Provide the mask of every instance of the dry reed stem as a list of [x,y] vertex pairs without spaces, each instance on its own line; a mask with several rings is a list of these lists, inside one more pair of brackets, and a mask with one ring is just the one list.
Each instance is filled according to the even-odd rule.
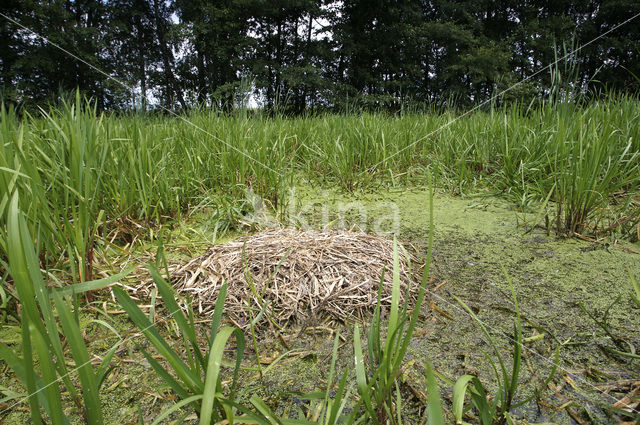
[[[267,323],[265,316],[276,326],[283,327],[292,322],[308,325],[327,317],[344,321],[351,317],[366,318],[375,306],[383,268],[385,272],[381,301],[383,307],[391,303],[393,259],[393,242],[386,238],[365,233],[287,229],[272,229],[211,247],[206,253],[175,269],[171,276],[174,287],[181,293],[189,293],[195,311],[201,315],[211,315],[221,286],[226,280],[228,287],[225,314],[237,325],[246,329],[252,317],[256,317],[266,304],[265,313],[259,324],[263,326]],[[400,286],[403,302],[410,280],[410,255],[400,246],[399,251]],[[412,300],[417,288],[413,288],[410,292]],[[248,307],[253,309],[251,317]]]

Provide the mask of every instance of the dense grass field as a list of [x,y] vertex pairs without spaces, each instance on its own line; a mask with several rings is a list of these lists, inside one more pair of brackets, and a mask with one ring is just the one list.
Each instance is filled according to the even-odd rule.
[[[201,109],[182,116],[142,115],[101,115],[86,101],[27,115],[2,107],[0,123],[0,304],[15,317],[2,316],[3,321],[20,319],[22,343],[16,356],[7,345],[0,345],[0,356],[31,391],[42,387],[42,396],[29,399],[31,413],[40,406],[53,423],[65,423],[60,403],[83,405],[82,421],[101,424],[99,393],[117,345],[72,382],[69,365],[59,359],[73,359],[73,364],[91,364],[92,352],[85,346],[77,315],[85,298],[69,295],[110,284],[121,276],[81,286],[125,266],[111,263],[114,250],[145,244],[163,227],[174,227],[203,211],[210,215],[221,235],[239,228],[244,215],[252,208],[246,189],[261,197],[275,217],[285,221],[291,187],[329,188],[342,196],[430,186],[456,197],[478,193],[497,197],[554,235],[598,241],[637,240],[640,233],[640,103],[633,98],[613,97],[583,105],[565,104],[519,105],[465,113],[453,110],[397,115],[368,113],[359,115],[265,116],[245,111],[229,116]],[[154,314],[142,313],[124,290],[113,290],[119,304],[166,363],[144,354],[151,366],[182,401],[164,412],[174,419],[181,408],[192,407],[202,425],[241,416],[248,423],[401,423],[398,378],[419,317],[420,306],[409,312],[396,304],[388,317],[376,310],[366,337],[370,347],[363,349],[358,328],[353,333],[356,387],[347,385],[347,370],[339,376],[335,364],[340,338],[335,335],[330,373],[324,392],[306,395],[311,407],[298,421],[275,417],[263,400],[251,397],[242,407],[223,397],[220,366],[228,340],[236,339],[236,372],[243,358],[239,331],[220,325],[221,306],[204,342],[190,315],[175,317],[174,340],[166,343],[167,335],[149,331]],[[505,423],[515,403],[523,336],[517,298],[509,277],[505,277],[515,308],[513,343],[508,361],[472,309],[459,299],[460,305],[488,336],[501,390],[488,403],[482,382],[467,375],[455,389],[449,417],[462,418],[465,393],[480,423]],[[439,404],[433,371],[427,367],[429,417],[438,418]],[[168,311],[179,311],[170,289],[156,269],[151,271]],[[68,390],[70,400],[59,401],[58,378]],[[346,402],[357,393],[359,400],[349,413]],[[4,390],[0,410],[14,399]],[[23,366],[39,365],[36,375]],[[433,235],[429,223],[423,224],[425,234]],[[429,270],[426,266],[422,289],[426,288]],[[424,261],[430,265],[431,243]],[[57,327],[67,336],[61,339]]]
[[633,238],[633,226],[638,222],[640,177],[640,102],[623,97],[580,106],[566,104],[542,106],[534,109],[521,106],[463,115],[455,112],[395,116],[379,115],[299,117],[223,116],[206,110],[181,117],[161,116],[97,116],[91,106],[81,102],[34,116],[19,117],[3,108],[0,118],[0,246],[3,262],[7,253],[6,225],[8,201],[16,192],[32,233],[37,236],[40,254],[46,265],[64,264],[75,281],[90,278],[92,251],[98,246],[97,239],[136,223],[147,225],[181,217],[185,213],[201,207],[215,207],[221,217],[233,223],[234,213],[242,210],[245,188],[250,188],[278,211],[286,202],[286,188],[304,179],[349,190],[387,185],[409,185],[423,183],[430,169],[439,185],[456,194],[487,188],[522,208],[538,210],[547,198],[555,207],[548,218],[559,234],[593,233],[605,228]]

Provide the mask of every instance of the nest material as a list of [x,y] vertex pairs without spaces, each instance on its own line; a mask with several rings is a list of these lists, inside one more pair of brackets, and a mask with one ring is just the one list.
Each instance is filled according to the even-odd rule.
[[[350,317],[367,318],[376,304],[382,274],[385,269],[381,300],[382,306],[391,304],[393,269],[393,242],[383,237],[363,233],[288,229],[266,231],[212,247],[208,252],[173,271],[172,280],[178,291],[190,294],[195,310],[204,315],[212,315],[221,285],[227,281],[226,315],[239,327],[246,328],[250,321],[249,303],[255,318],[261,309],[280,327],[295,322],[305,326],[326,318],[344,321]],[[400,246],[399,263],[401,296],[403,301],[411,280],[409,255]],[[412,298],[417,288],[410,292]],[[261,323],[267,323],[263,315]]]

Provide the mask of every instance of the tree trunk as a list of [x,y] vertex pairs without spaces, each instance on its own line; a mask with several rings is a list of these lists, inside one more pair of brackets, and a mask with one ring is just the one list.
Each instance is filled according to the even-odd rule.
[[137,34],[137,44],[139,59],[138,63],[139,69],[139,79],[141,87],[141,107],[144,112],[147,108],[146,102],[147,98],[146,64],[145,58],[144,35],[144,30],[139,15],[136,15],[134,20],[136,28]]
[[176,80],[171,68],[172,56],[171,52],[169,50],[166,35],[166,30],[164,26],[164,19],[161,15],[160,10],[159,0],[154,0],[153,4],[157,35],[160,47],[163,64],[166,83],[166,88],[169,98],[170,103],[173,103],[173,95],[177,100],[183,109],[187,110],[187,106],[178,88]]
[[[306,42],[305,63],[307,66],[311,65],[311,58],[310,49],[312,36],[313,14],[309,12],[309,17],[308,24]],[[304,91],[302,97],[302,104],[301,106],[303,110],[307,107],[308,103],[309,89],[309,84],[305,82],[304,87]]]

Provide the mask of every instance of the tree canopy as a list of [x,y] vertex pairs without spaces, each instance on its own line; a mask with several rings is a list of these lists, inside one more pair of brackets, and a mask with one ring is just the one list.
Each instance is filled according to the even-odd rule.
[[[94,100],[99,109],[148,109],[159,106],[173,110],[204,106],[229,110],[244,102],[249,91],[264,106],[297,113],[313,108],[375,108],[396,109],[413,105],[475,105],[525,79],[498,100],[502,102],[538,99],[559,88],[592,96],[611,91],[637,93],[640,79],[640,18],[609,31],[640,12],[638,0],[349,0],[343,1],[303,0],[5,0],[0,7],[0,91],[4,101],[39,105],[76,88]],[[542,68],[565,56],[569,56],[548,69]]]

